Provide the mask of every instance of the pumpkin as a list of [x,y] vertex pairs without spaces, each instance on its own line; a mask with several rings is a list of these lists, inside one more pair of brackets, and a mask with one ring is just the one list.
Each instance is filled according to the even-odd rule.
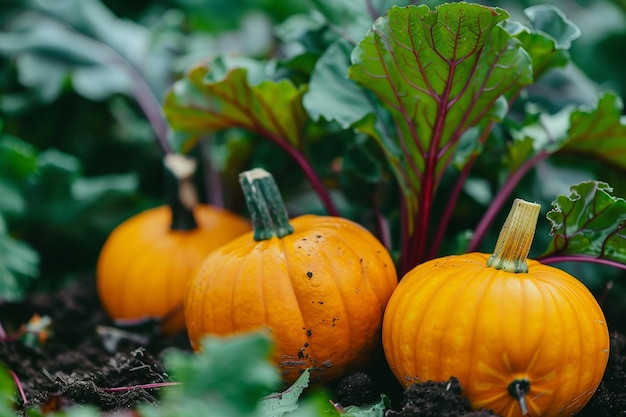
[[258,330],[268,333],[274,342],[273,360],[279,368],[285,383],[293,383],[306,368],[311,370],[310,376],[313,383],[338,378],[348,371],[364,365],[380,342],[383,311],[397,281],[394,264],[387,249],[363,226],[344,218],[306,214],[289,220],[274,178],[265,170],[257,168],[240,174],[240,180],[251,215],[254,230],[235,239],[209,254],[190,279],[184,302],[188,334],[192,347],[197,350],[204,335],[228,336]]
[[389,366],[402,385],[428,380],[443,381],[455,376],[459,379],[465,396],[476,409],[487,408],[502,416],[571,416],[580,410],[589,400],[603,377],[609,354],[609,335],[603,312],[592,295],[582,283],[564,271],[527,258],[536,227],[539,205],[516,199],[497,242],[494,254],[474,253],[438,258],[417,266],[403,276],[386,309],[383,326],[383,347]]
[[185,326],[182,309],[182,300],[187,281],[191,273],[211,250],[251,229],[250,223],[242,217],[221,208],[197,203],[192,177],[195,170],[195,162],[181,155],[171,154],[164,159],[169,187],[169,204],[146,210],[128,219],[113,230],[102,247],[97,264],[97,287],[100,300],[106,312],[118,325],[152,318],[161,321],[161,332],[169,334],[184,330]]

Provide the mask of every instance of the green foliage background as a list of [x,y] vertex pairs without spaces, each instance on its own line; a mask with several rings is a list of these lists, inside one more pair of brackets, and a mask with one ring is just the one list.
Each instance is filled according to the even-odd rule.
[[[381,0],[366,2],[309,0],[300,2],[237,0],[104,1],[96,0],[11,0],[0,3],[0,295],[4,301],[18,301],[35,289],[55,288],[73,279],[91,279],[99,249],[113,227],[136,212],[164,202],[161,158],[167,135],[173,143],[183,140],[157,119],[167,91],[194,63],[223,55],[224,71],[233,66],[248,68],[248,76],[288,77],[296,85],[311,82],[309,89],[324,94],[324,83],[310,78],[315,64],[328,48],[351,48],[332,41],[338,36],[360,40],[372,22],[361,19],[368,4],[383,13],[392,5],[409,3]],[[619,122],[622,111],[620,97],[626,97],[623,44],[626,33],[626,10],[620,1],[552,1],[582,32],[570,45],[570,66],[550,72],[523,93],[523,103],[534,102],[537,112],[514,108],[523,116],[545,122],[559,132],[559,111],[571,105],[595,105],[600,91],[611,91],[602,102],[597,120]],[[265,166],[275,175],[293,216],[304,212],[324,212],[323,206],[292,159],[272,143],[247,130],[231,129],[216,132],[210,142],[202,141],[190,153],[205,162],[205,170],[197,176],[203,200],[246,214],[236,180],[237,173],[252,166]],[[342,191],[333,195],[341,213],[372,227],[375,221],[366,196],[377,191],[376,183],[389,174],[379,150],[363,137],[348,142],[341,121],[353,117],[350,106],[336,106],[337,123],[322,121],[305,129],[310,149],[325,185]],[[493,196],[494,187],[507,173],[492,167],[507,156],[509,169],[526,156],[523,145],[515,148],[518,154],[506,155],[500,140],[515,131],[522,143],[525,135],[536,135],[536,125],[527,120],[516,126],[496,126],[459,200],[442,252],[455,252],[467,247],[467,231],[473,229]],[[546,211],[559,194],[569,194],[569,186],[590,179],[609,182],[616,197],[626,196],[623,166],[578,157],[574,152],[557,155],[529,172],[515,189],[515,195],[539,201]],[[626,295],[623,273],[614,267],[578,263],[565,266],[599,295],[610,280],[615,282],[606,308],[621,313]],[[508,10],[512,20],[525,21],[523,9],[542,2],[527,1],[482,2]],[[540,220],[535,246],[539,252],[550,243],[550,223]],[[399,190],[389,187],[381,210],[394,216]],[[498,230],[488,230],[481,249],[490,250]],[[277,58],[278,64],[268,69],[249,59]],[[335,159],[345,154],[341,176],[329,169]],[[443,175],[442,187],[452,184],[453,177]],[[608,131],[620,140],[622,132]]]

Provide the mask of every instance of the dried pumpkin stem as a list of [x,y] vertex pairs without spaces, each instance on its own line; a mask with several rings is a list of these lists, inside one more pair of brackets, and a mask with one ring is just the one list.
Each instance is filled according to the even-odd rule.
[[281,238],[292,233],[293,229],[288,220],[288,215],[278,188],[272,175],[262,168],[258,168],[243,172],[239,176],[239,180],[252,220],[254,232],[254,239],[258,241],[265,240],[275,237]]
[[521,413],[524,417],[528,415],[528,406],[526,402],[526,397],[530,391],[530,381],[526,378],[521,379],[516,379],[511,382],[508,386],[508,390],[510,395],[517,400],[520,408]]
[[488,264],[490,267],[516,273],[524,273],[528,272],[528,268],[526,260],[530,249],[535,232],[538,217],[540,210],[540,204],[532,203],[519,199],[515,199],[512,207],[498,237],[493,255],[489,259]]
[[193,182],[193,176],[196,170],[196,162],[192,159],[179,154],[170,153],[165,156],[164,161],[164,165],[166,169],[166,188],[168,203],[172,213],[172,221],[169,229],[180,231],[193,230],[197,228],[197,223],[192,210],[198,201],[196,188]]

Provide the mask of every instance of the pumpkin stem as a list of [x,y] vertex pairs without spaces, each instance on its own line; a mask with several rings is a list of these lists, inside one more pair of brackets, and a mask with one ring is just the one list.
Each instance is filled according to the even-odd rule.
[[530,391],[530,381],[525,378],[521,379],[516,379],[511,382],[508,386],[508,390],[510,395],[518,401],[522,415],[524,416],[528,415],[528,407],[525,399]]
[[164,165],[166,169],[166,188],[168,203],[172,213],[172,221],[170,226],[170,230],[185,231],[197,229],[197,223],[192,210],[198,201],[196,189],[192,179],[196,169],[196,162],[192,159],[179,154],[169,153],[164,157]]
[[294,231],[288,220],[288,215],[278,188],[272,175],[262,168],[257,168],[243,172],[239,175],[239,179],[251,217],[254,231],[254,239],[258,241],[271,239],[273,237],[281,238],[290,234]]
[[488,262],[488,266],[514,273],[524,273],[528,272],[528,267],[526,261],[532,242],[535,232],[538,217],[540,210],[540,204],[532,203],[519,199],[515,199],[512,207],[499,235],[494,252]]

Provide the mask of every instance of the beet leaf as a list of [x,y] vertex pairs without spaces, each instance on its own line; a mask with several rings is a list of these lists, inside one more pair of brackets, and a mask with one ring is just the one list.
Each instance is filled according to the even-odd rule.
[[392,7],[385,17],[378,19],[371,30],[353,52],[353,64],[348,75],[365,88],[374,93],[392,117],[396,132],[392,139],[380,142],[396,175],[404,196],[403,218],[407,235],[403,239],[404,270],[427,257],[427,237],[435,192],[443,174],[450,164],[462,135],[475,126],[486,126],[489,121],[502,119],[507,109],[504,94],[532,82],[532,66],[530,58],[519,42],[499,24],[510,16],[504,10],[469,4],[442,4],[432,11],[426,6],[400,8]]
[[338,213],[322,183],[307,157],[307,147],[302,130],[309,117],[302,106],[302,97],[307,87],[294,85],[289,79],[283,78],[277,81],[272,80],[270,70],[259,62],[239,59],[234,62],[225,58],[218,58],[209,64],[203,63],[193,66],[184,77],[174,84],[165,99],[164,111],[175,133],[173,137],[175,147],[186,153],[203,138],[220,130],[231,128],[242,128],[266,137],[284,149],[300,166],[323,202],[328,212],[332,214]]
[[552,209],[548,212],[547,216],[552,225],[552,239],[547,250],[540,256],[544,262],[575,261],[589,261],[609,264],[626,269],[626,234],[623,229],[626,225],[626,200],[611,195],[612,189],[608,184],[598,181],[587,181],[571,187],[571,192],[569,196],[559,195],[553,203]]

